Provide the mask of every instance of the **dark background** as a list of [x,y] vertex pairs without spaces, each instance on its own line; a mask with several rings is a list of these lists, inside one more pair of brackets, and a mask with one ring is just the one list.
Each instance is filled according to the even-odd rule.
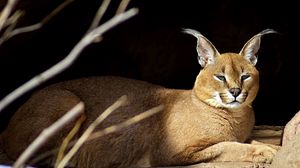
[[[296,4],[291,1],[260,1],[256,0],[248,1],[233,0],[203,1],[144,0],[132,0],[128,8],[137,7],[140,11],[138,15],[108,32],[101,43],[93,44],[86,48],[77,61],[68,69],[61,74],[47,82],[39,88],[59,81],[88,76],[116,75],[139,79],[162,85],[166,87],[182,89],[191,89],[195,79],[200,70],[195,49],[196,39],[180,32],[182,28],[190,28],[198,30],[214,44],[220,53],[229,52],[239,52],[246,41],[259,32],[267,28],[271,28],[281,33],[263,36],[259,54],[257,68],[260,72],[260,91],[253,105],[256,112],[257,124],[284,125],[300,109],[298,81],[300,70],[299,65],[300,57],[296,49],[299,32],[295,28],[298,23],[296,16]],[[2,98],[14,89],[35,75],[45,70],[65,57],[84,34],[89,26],[96,11],[102,2],[98,0],[76,0],[68,6],[39,30],[14,37],[0,47],[0,98]],[[22,0],[17,8],[27,11],[25,15],[20,21],[18,26],[25,26],[39,22],[49,13],[63,1],[56,0]],[[28,97],[33,92],[30,92],[13,103],[0,114],[0,124],[3,128],[12,114]],[[104,17],[103,22],[113,16],[119,1],[113,1]],[[0,6],[2,7],[5,1],[1,0]]]

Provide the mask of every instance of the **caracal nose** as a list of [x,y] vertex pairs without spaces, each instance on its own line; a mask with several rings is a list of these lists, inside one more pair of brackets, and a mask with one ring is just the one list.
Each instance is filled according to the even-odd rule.
[[241,89],[239,88],[233,88],[229,89],[229,92],[235,97],[236,97],[241,93]]

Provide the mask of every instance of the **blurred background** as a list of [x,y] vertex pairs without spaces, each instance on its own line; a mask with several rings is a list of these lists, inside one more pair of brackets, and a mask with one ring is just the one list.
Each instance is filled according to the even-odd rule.
[[[229,52],[239,52],[246,41],[259,32],[267,28],[271,28],[281,33],[267,35],[262,38],[261,47],[259,51],[257,68],[260,72],[260,89],[256,100],[253,105],[256,115],[257,125],[285,125],[300,108],[299,97],[300,91],[298,81],[300,70],[299,66],[300,58],[296,50],[299,33],[296,27],[298,20],[296,16],[297,8],[296,2],[288,1],[261,1],[255,0],[249,1],[231,0],[193,1],[151,0],[131,0],[129,7],[138,7],[140,11],[138,15],[106,33],[102,42],[93,44],[86,48],[79,58],[69,69],[42,85],[38,89],[55,82],[90,76],[115,75],[144,80],[170,88],[187,89],[192,88],[196,76],[200,70],[200,66],[197,61],[197,54],[195,49],[196,39],[181,32],[181,28],[190,28],[198,30],[212,42],[220,53]],[[35,75],[42,72],[65,57],[81,38],[88,28],[102,0],[76,0],[53,18],[42,28],[36,31],[13,37],[0,47],[0,99]],[[17,25],[19,27],[37,23],[64,1],[60,0],[27,0],[19,2],[17,9],[21,9],[26,12]],[[14,112],[30,95],[30,92],[13,103],[0,114],[0,125],[2,130]],[[113,0],[103,19],[102,23],[114,15],[120,1]],[[0,6],[2,9],[6,1],[0,0]]]

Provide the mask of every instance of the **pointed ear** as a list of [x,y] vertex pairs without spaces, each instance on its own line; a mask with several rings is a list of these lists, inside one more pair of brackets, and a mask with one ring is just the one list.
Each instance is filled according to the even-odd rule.
[[274,33],[278,33],[277,32],[271,29],[267,29],[262,31],[261,32],[254,36],[248,41],[245,44],[239,54],[243,56],[254,65],[256,65],[257,61],[257,53],[260,47],[260,45],[261,37],[266,34]]
[[183,29],[183,32],[188,34],[192,35],[197,38],[197,44],[196,48],[198,55],[198,61],[201,66],[204,67],[208,64],[210,64],[214,63],[215,57],[221,54],[219,54],[219,53],[211,42],[200,33],[198,31],[190,29]]

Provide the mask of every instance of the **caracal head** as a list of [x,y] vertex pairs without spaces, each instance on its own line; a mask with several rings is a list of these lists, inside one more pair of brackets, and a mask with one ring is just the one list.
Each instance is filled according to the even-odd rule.
[[259,74],[255,66],[257,62],[257,55],[260,45],[261,36],[270,33],[277,33],[273,30],[267,29],[252,37],[244,46],[239,53],[228,53],[220,54],[210,41],[197,31],[190,29],[184,29],[184,32],[192,35],[197,38],[197,50],[199,63],[203,68],[198,75],[193,89],[196,97],[212,106],[220,108],[238,108],[244,106],[251,106],[251,105],[257,94],[259,87]]

